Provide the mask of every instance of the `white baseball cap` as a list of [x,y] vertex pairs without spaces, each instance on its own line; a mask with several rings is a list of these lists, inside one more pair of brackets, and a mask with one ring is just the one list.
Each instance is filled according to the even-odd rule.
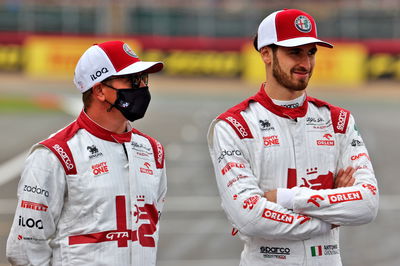
[[317,39],[317,30],[315,21],[310,15],[300,10],[294,9],[283,9],[285,10],[280,10],[273,13],[268,16],[260,23],[257,34],[257,41],[256,48],[258,51],[263,47],[273,44],[286,47],[291,47],[303,45],[311,43],[315,43],[319,45],[331,48],[334,46],[327,42]]
[[109,41],[99,44],[95,44],[85,51],[78,62],[75,69],[74,82],[77,88],[83,93],[93,87],[94,84],[102,81],[111,76],[137,73],[141,72],[154,73],[162,70],[163,66],[163,62],[149,62],[141,61],[131,48],[125,43],[121,41]]

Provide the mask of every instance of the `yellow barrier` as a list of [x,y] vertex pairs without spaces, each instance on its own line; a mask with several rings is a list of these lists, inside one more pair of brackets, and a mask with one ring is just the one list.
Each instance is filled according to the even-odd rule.
[[[360,44],[344,43],[336,44],[333,49],[319,47],[316,57],[316,66],[310,84],[315,86],[326,85],[358,85],[365,81],[366,77],[366,69],[365,65],[367,61],[367,56],[368,54],[364,46]],[[252,44],[246,44],[243,49],[243,60],[245,68],[243,69],[242,76],[244,79],[250,82],[259,84],[265,80],[265,66],[259,54],[254,48]]]
[[[50,36],[31,36],[26,39],[25,46],[25,70],[27,74],[34,77],[59,78],[68,78],[73,79],[75,66],[83,52],[93,44],[108,41],[108,39],[102,38],[74,37]],[[121,40],[129,44],[132,49],[140,55],[141,47],[138,42],[133,39],[125,39]]]

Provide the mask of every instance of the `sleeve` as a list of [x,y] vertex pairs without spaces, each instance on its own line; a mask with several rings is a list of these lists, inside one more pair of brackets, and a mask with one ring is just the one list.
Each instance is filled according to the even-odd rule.
[[264,193],[260,188],[258,184],[258,179],[252,171],[249,157],[249,153],[244,142],[253,140],[240,140],[230,125],[224,121],[216,120],[211,125],[208,135],[208,141],[210,153],[214,167],[218,187],[222,202],[222,207],[226,213],[228,218],[234,227],[240,231],[242,235],[262,237],[270,239],[283,239],[304,240],[328,232],[332,226],[318,219],[299,214],[284,208],[277,204],[269,201],[264,197]]
[[7,242],[6,254],[10,263],[13,265],[51,265],[52,250],[50,243],[55,234],[57,225],[63,205],[65,188],[65,173],[63,168],[56,156],[50,151],[42,146],[34,150],[28,157],[25,164],[18,187],[17,197],[19,197],[14,219]]
[[163,166],[164,166],[162,170],[161,178],[158,195],[159,195],[157,202],[157,209],[160,214],[162,213],[165,201],[165,199],[167,191],[167,180],[166,169],[166,165],[164,161]]
[[[295,187],[291,189],[279,189],[286,194],[288,190],[293,194],[290,196],[285,195],[286,200],[281,205],[287,208],[292,209],[294,212],[315,217],[332,224],[343,225],[359,225],[369,223],[376,217],[379,203],[379,195],[377,187],[377,183],[368,152],[355,124],[354,118],[351,115],[346,133],[340,134],[337,139],[340,146],[339,160],[337,169],[344,168],[350,166],[357,170],[354,175],[356,180],[354,185],[349,187],[321,190],[312,190],[308,188],[303,188]],[[278,190],[278,198],[280,193]]]

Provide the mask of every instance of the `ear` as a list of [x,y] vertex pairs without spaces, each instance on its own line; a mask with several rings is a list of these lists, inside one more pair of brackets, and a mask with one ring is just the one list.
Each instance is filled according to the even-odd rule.
[[102,102],[104,102],[106,98],[104,93],[103,90],[103,85],[102,87],[101,83],[97,83],[93,85],[92,92],[93,97],[97,99]]
[[260,50],[261,57],[264,63],[267,65],[271,64],[273,56],[272,51],[272,49],[271,48],[266,46],[267,47],[262,47]]

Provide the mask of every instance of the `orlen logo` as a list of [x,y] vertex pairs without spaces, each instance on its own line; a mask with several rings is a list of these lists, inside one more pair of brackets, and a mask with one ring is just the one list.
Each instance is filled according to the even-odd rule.
[[266,208],[261,216],[267,219],[273,220],[279,222],[291,224],[293,223],[294,217],[293,215],[277,212]]
[[111,232],[106,235],[106,238],[110,240],[116,240],[124,238],[128,238],[129,240],[129,234],[126,230],[125,232]]
[[74,166],[71,161],[68,155],[64,150],[59,144],[55,144],[53,147],[61,157],[65,164],[68,170],[70,170],[74,168]]
[[248,135],[248,134],[245,129],[235,118],[231,117],[227,117],[226,119],[232,123],[236,128],[242,136],[243,137],[249,136]]
[[340,193],[328,195],[329,200],[331,204],[339,203],[344,202],[351,201],[362,200],[363,199],[360,191],[356,191],[352,192]]
[[92,171],[95,176],[97,176],[108,173],[109,171],[107,164],[107,162],[103,162],[93,165],[92,166]]
[[230,162],[228,162],[225,167],[221,170],[221,173],[224,175],[228,172],[233,168],[245,168],[245,165],[240,163]]
[[317,140],[316,142],[318,146],[334,146],[335,144],[334,140],[331,140],[332,136],[331,134],[324,134],[323,136],[324,140]]
[[151,165],[149,164],[151,163],[145,162],[144,165],[146,168],[140,168],[140,172],[143,173],[150,175],[153,175],[153,172],[150,168]]
[[346,121],[347,113],[342,110],[340,110],[339,118],[338,120],[337,129],[341,131],[344,130],[345,123]]
[[351,156],[351,160],[353,160],[353,161],[358,159],[364,156],[367,157],[368,160],[370,160],[369,156],[365,153],[359,153],[361,154]]
[[102,69],[95,72],[94,74],[90,75],[92,81],[93,81],[100,77],[101,75],[109,72],[107,68],[103,67]]
[[271,136],[263,137],[264,145],[265,146],[269,147],[271,146],[275,146],[280,144],[279,141],[278,136],[276,135]]

